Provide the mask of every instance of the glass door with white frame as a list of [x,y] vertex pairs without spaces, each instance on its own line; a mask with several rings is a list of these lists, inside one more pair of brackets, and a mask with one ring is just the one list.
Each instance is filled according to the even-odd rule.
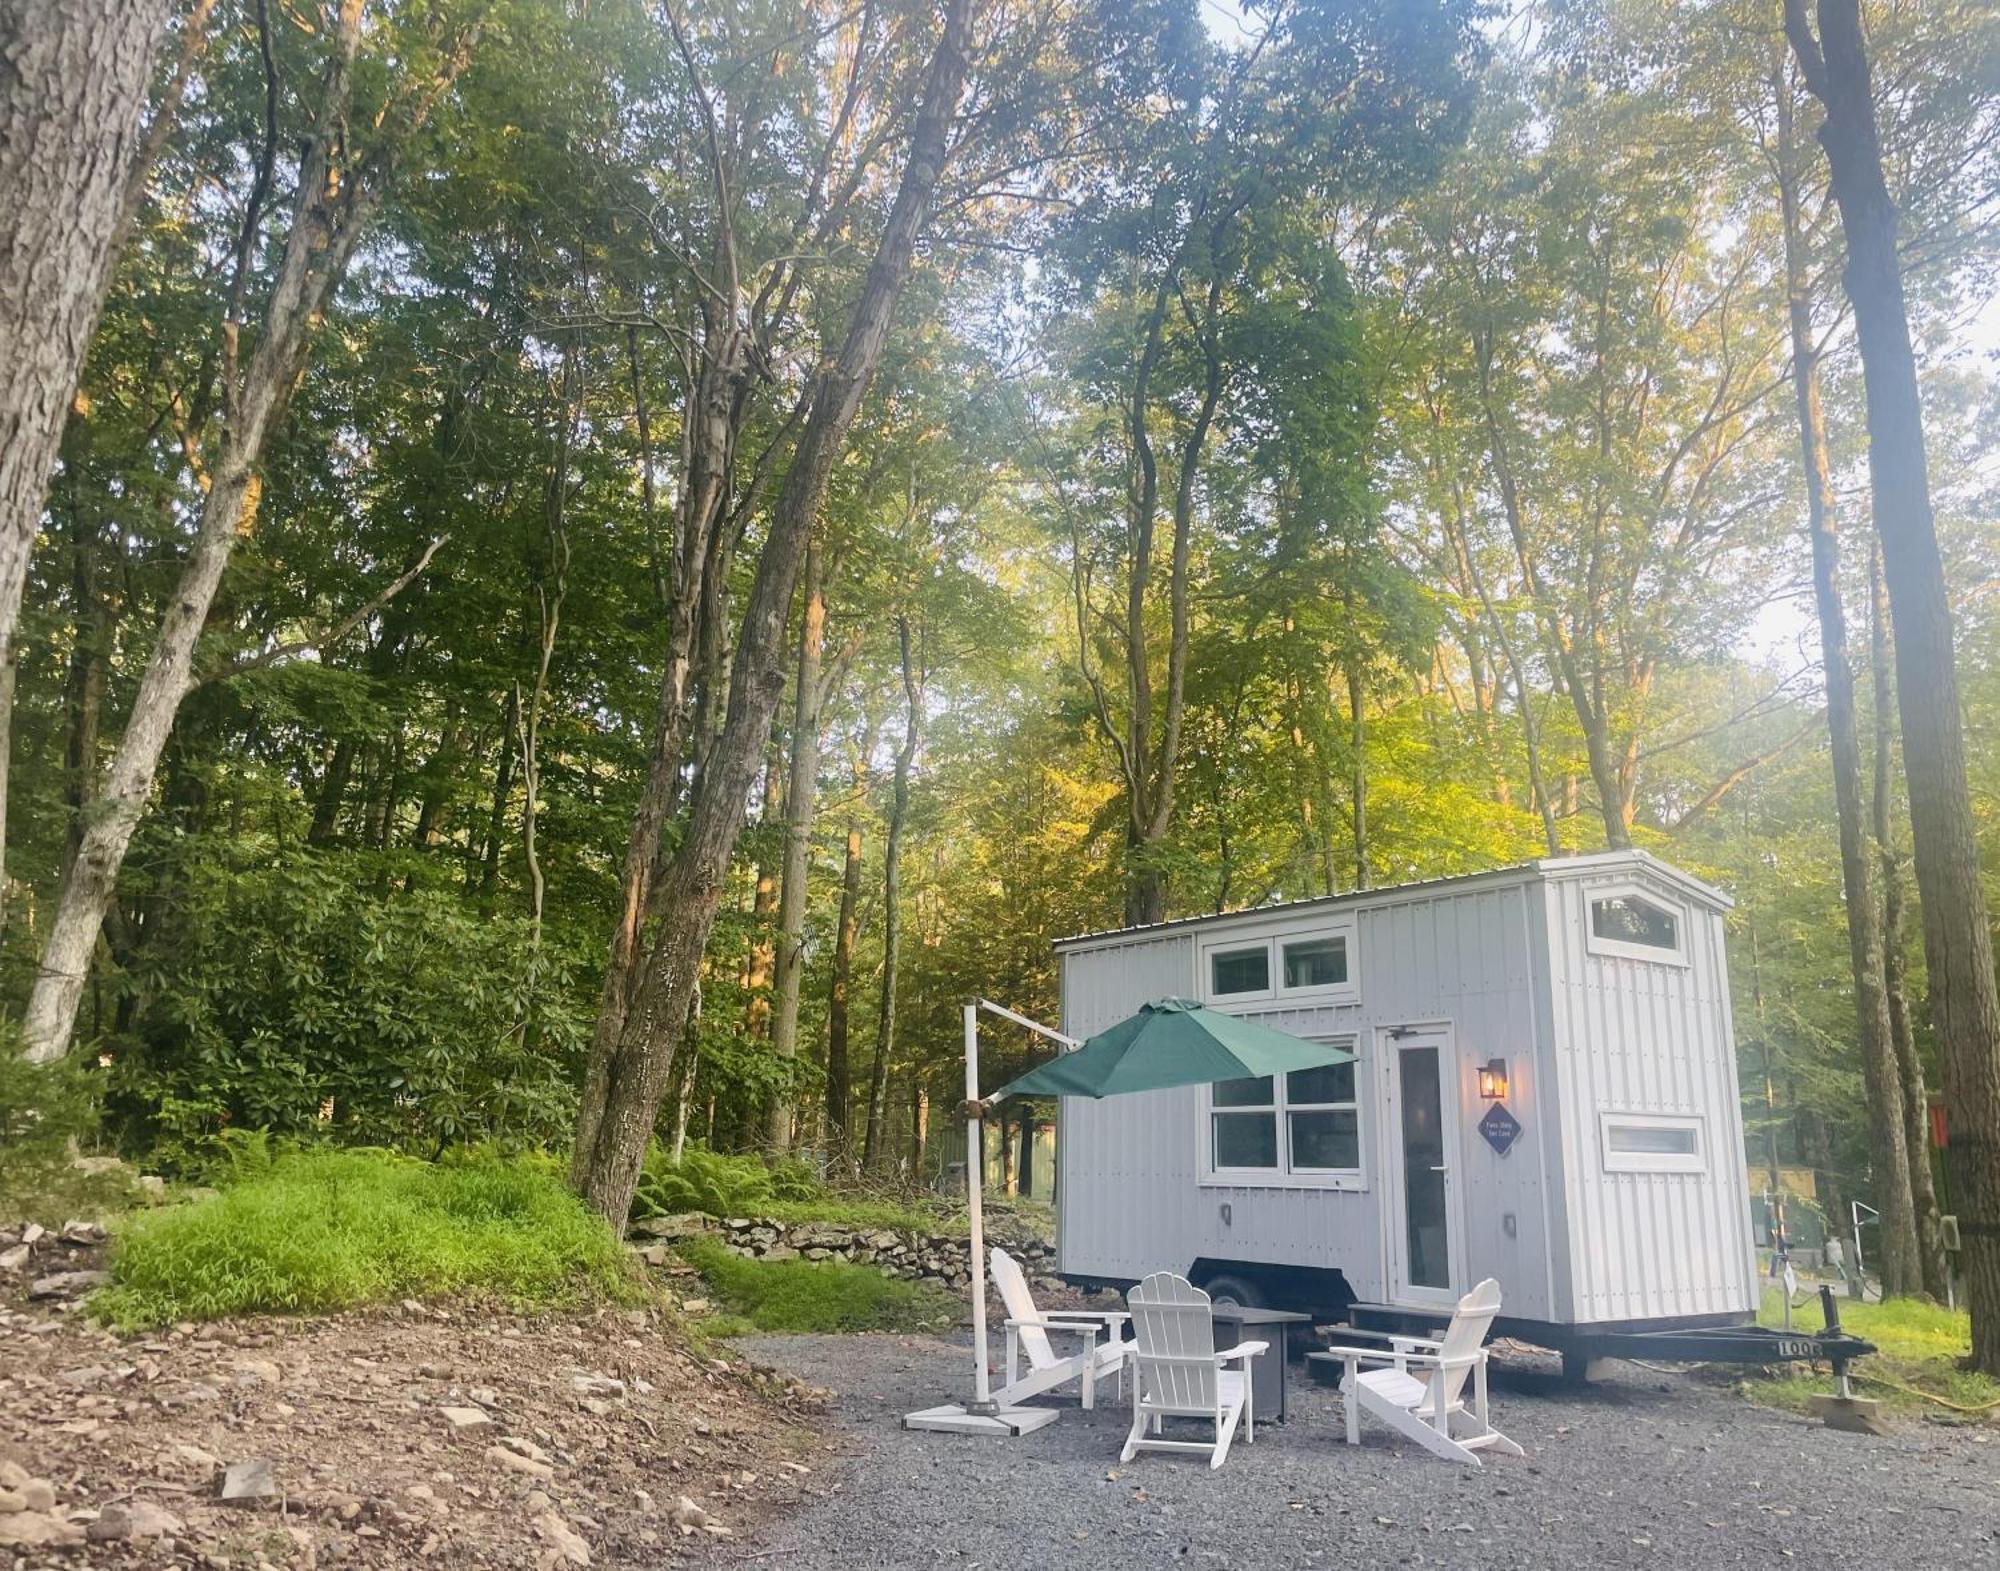
[[1395,1214],[1392,1220],[1392,1278],[1397,1299],[1444,1302],[1455,1297],[1453,1259],[1460,1243],[1451,1163],[1456,1144],[1456,1084],[1449,1031],[1441,1027],[1403,1028],[1384,1033],[1390,1107],[1387,1130]]

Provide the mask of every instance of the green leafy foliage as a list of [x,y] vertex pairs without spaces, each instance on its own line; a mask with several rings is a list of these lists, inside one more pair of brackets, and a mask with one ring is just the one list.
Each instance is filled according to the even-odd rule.
[[648,1151],[632,1209],[632,1218],[697,1213],[718,1217],[770,1215],[780,1203],[801,1203],[809,1211],[828,1197],[825,1186],[809,1166],[795,1157],[768,1164],[759,1156],[716,1153],[697,1145],[687,1146],[677,1164],[657,1142]]
[[260,1312],[303,1313],[454,1293],[488,1295],[518,1307],[561,1306],[638,1292],[616,1237],[569,1193],[547,1165],[473,1152],[431,1164],[377,1150],[298,1152],[278,1155],[216,1197],[135,1217],[116,1235],[113,1284],[91,1301],[94,1313],[121,1329]]
[[143,1199],[130,1170],[119,1166],[104,1172],[80,1168],[72,1163],[73,1152],[95,1140],[99,1119],[98,1096],[102,1077],[95,1067],[69,1060],[37,1068],[20,1059],[8,1032],[0,1029],[0,1219],[32,1218],[50,1226],[72,1217],[121,1211]]
[[699,1271],[730,1318],[708,1329],[729,1334],[748,1328],[771,1333],[803,1333],[934,1330],[950,1324],[958,1312],[958,1300],[933,1284],[892,1278],[870,1268],[839,1261],[757,1260],[739,1256],[713,1240],[693,1239],[678,1245],[679,1252]]
[[436,1153],[452,1145],[497,1139],[524,1146],[560,1139],[567,1131],[584,1025],[563,964],[545,953],[531,965],[523,924],[507,919],[482,920],[450,894],[421,889],[385,895],[355,881],[339,861],[298,851],[255,865],[191,857],[178,880],[182,919],[176,953],[158,969],[156,999],[136,1044],[110,1047],[113,1111],[163,1146],[170,1162],[199,1166],[216,1134],[239,1128]]

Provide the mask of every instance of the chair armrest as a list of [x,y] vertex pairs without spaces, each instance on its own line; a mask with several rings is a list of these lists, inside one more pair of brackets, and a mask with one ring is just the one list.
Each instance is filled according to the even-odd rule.
[[1130,1315],[1122,1312],[1060,1311],[1038,1312],[1037,1320],[1047,1323],[1075,1322],[1115,1326],[1129,1321]]
[[1269,1350],[1269,1343],[1264,1341],[1241,1342],[1234,1348],[1218,1352],[1215,1356],[1218,1363],[1241,1359],[1246,1360],[1251,1357],[1263,1354]]
[[[1471,1368],[1486,1361],[1486,1351],[1482,1349],[1463,1355],[1448,1358],[1439,1353],[1427,1353],[1418,1351],[1398,1349],[1393,1355],[1376,1355],[1376,1362],[1393,1363],[1396,1367],[1425,1370]],[[1359,1350],[1340,1350],[1344,1352],[1359,1352]]]
[[1410,1355],[1385,1351],[1380,1348],[1366,1348],[1338,1345],[1312,1351],[1308,1357],[1329,1357],[1355,1363],[1373,1363],[1399,1366],[1408,1360]]
[[1399,1351],[1408,1352],[1421,1349],[1438,1350],[1443,1345],[1439,1339],[1424,1338],[1400,1335],[1391,1335],[1390,1342],[1392,1347]]
[[1012,1329],[1034,1327],[1046,1330],[1073,1332],[1091,1339],[1099,1336],[1104,1328],[1093,1321],[1067,1321],[1058,1316],[1037,1315],[1032,1317],[1008,1317],[1002,1323],[1004,1327]]

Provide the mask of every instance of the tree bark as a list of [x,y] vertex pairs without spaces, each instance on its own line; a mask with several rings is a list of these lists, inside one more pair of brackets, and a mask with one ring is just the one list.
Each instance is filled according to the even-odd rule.
[[913,661],[909,618],[898,616],[897,627],[906,709],[905,733],[896,755],[891,805],[884,845],[883,966],[875,1047],[868,1092],[863,1168],[874,1171],[884,1155],[885,1109],[888,1069],[896,1043],[901,934],[900,865],[902,843],[908,815],[911,770],[920,745],[923,719],[922,692]]
[[580,1190],[599,1213],[622,1230],[650,1135],[672,1073],[700,963],[722,892],[723,878],[783,683],[781,664],[789,608],[809,534],[826,493],[829,477],[885,348],[891,324],[942,170],[966,70],[967,33],[972,0],[952,0],[926,76],[903,176],[836,359],[816,374],[803,424],[772,513],[739,632],[725,720],[694,790],[684,837],[656,882],[660,916],[623,1028],[609,1049],[595,1042],[573,1169]]
[[1930,1158],[1929,1095],[1908,1001],[1904,964],[1905,908],[1903,873],[1897,850],[1892,782],[1894,750],[1893,659],[1890,648],[1890,613],[1878,550],[1871,551],[1871,652],[1874,698],[1873,831],[1881,878],[1884,990],[1898,1070],[1901,1079],[1912,1194],[1924,1291],[1936,1301],[1945,1301],[1949,1290],[1948,1264],[1943,1246],[1941,1210]]
[[[192,684],[194,651],[236,540],[253,528],[261,487],[258,469],[264,448],[309,360],[310,333],[379,204],[395,162],[389,148],[349,166],[347,133],[352,75],[361,32],[362,0],[343,0],[317,122],[304,150],[288,233],[248,365],[237,370],[243,284],[274,148],[267,137],[260,173],[239,243],[237,278],[221,326],[224,414],[217,462],[209,476],[192,547],[165,616],[93,817],[61,890],[21,1029],[28,1060],[47,1063],[67,1053],[89,963],[126,852],[146,804],[181,701]],[[470,38],[424,89],[411,121],[418,125],[466,63]]]
[[[1355,886],[1356,890],[1369,890],[1372,882],[1367,804],[1366,730],[1365,686],[1359,647],[1350,642],[1343,662],[1350,728],[1350,818]],[[1349,636],[1352,640],[1353,599],[1350,590],[1346,594],[1350,623]]]
[[852,1095],[850,1038],[852,967],[857,932],[862,858],[862,830],[857,811],[847,827],[841,897],[831,966],[825,1087],[828,1153],[843,1164],[850,1160]]
[[751,941],[743,980],[747,997],[746,1037],[753,1044],[769,1041],[772,1012],[771,990],[776,956],[776,939],[773,929],[779,903],[783,851],[781,843],[776,866],[772,861],[768,841],[769,828],[783,823],[786,812],[782,784],[783,751],[774,738],[768,749],[764,773],[762,821],[767,833],[757,862],[752,903]]
[[1849,250],[1843,279],[1854,313],[1863,367],[1873,511],[1892,610],[1905,771],[1930,989],[1951,1133],[1950,1159],[1963,1243],[1961,1261],[1971,1316],[1973,1366],[2000,1376],[2000,1002],[1966,774],[1950,605],[1930,501],[1919,388],[1897,253],[1898,216],[1885,180],[1858,0],[1819,0],[1816,40],[1802,0],[1785,0],[1786,32],[1826,116],[1820,132]]
[[803,604],[792,723],[791,749],[785,796],[785,834],[779,903],[771,1040],[773,1054],[785,1076],[768,1109],[766,1139],[773,1150],[786,1151],[792,1143],[795,1102],[790,1077],[797,1053],[797,1034],[804,966],[804,935],[810,860],[810,840],[816,800],[822,702],[821,673],[826,617],[823,551],[817,539],[808,542],[802,589]]
[[65,873],[79,852],[89,809],[95,797],[106,679],[111,653],[113,615],[100,589],[98,559],[104,538],[96,506],[78,497],[72,509],[71,576],[75,623],[65,687],[64,803],[67,817],[63,864]]
[[539,955],[547,887],[539,853],[541,723],[568,585],[571,551],[566,525],[572,454],[585,411],[576,348],[570,344],[564,355],[559,380],[562,409],[545,494],[545,542],[548,557],[535,583],[539,639],[535,677],[524,702],[517,682],[512,706],[516,714],[524,796],[522,815],[523,857],[529,880],[531,954]]
[[121,234],[126,192],[148,146],[142,127],[151,71],[173,7],[170,0],[0,0],[0,345],[0,586],[0,925],[5,921],[6,788],[20,608],[50,479],[92,335],[106,295]]
[[1863,794],[1854,680],[1839,585],[1839,546],[1812,317],[1811,286],[1800,217],[1797,168],[1793,153],[1793,106],[1790,76],[1782,61],[1773,73],[1779,132],[1777,163],[1794,398],[1806,495],[1813,589],[1819,628],[1843,890],[1858,1043],[1871,1117],[1865,1119],[1873,1179],[1872,1194],[1880,1215],[1880,1264],[1885,1297],[1922,1291],[1901,1079],[1895,1060],[1884,980],[1880,910],[1875,900]]

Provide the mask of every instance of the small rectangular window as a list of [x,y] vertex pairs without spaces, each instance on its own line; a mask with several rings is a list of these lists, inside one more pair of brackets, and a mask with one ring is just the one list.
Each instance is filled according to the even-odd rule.
[[1270,957],[1268,944],[1260,944],[1254,947],[1213,952],[1210,957],[1211,977],[1211,993],[1217,997],[1269,991],[1270,984]]
[[1601,1141],[1605,1170],[1615,1172],[1700,1172],[1706,1170],[1702,1119],[1680,1115],[1651,1115],[1607,1112],[1601,1115]]
[[1285,1094],[1290,1169],[1296,1172],[1352,1172],[1361,1167],[1355,1065],[1351,1062],[1289,1073],[1286,1078]]
[[1283,986],[1288,989],[1297,989],[1336,986],[1346,982],[1348,976],[1346,942],[1343,937],[1333,936],[1283,943]]
[[1693,1127],[1666,1127],[1621,1123],[1610,1126],[1608,1137],[1609,1150],[1629,1153],[1695,1155],[1698,1149],[1697,1132]]
[[1594,900],[1591,905],[1592,929],[1597,938],[1671,951],[1678,947],[1677,923],[1673,913],[1638,896],[1620,895]]
[[1218,1082],[1211,1089],[1212,1166],[1217,1169],[1274,1169],[1278,1167],[1276,1090],[1273,1076]]

